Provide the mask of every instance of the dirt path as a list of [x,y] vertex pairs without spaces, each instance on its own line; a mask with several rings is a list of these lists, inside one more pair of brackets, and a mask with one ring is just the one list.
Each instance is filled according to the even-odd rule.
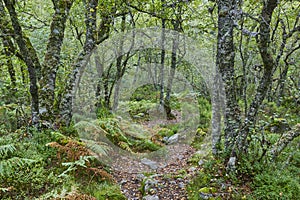
[[186,186],[199,169],[188,164],[188,160],[195,151],[193,148],[185,144],[177,144],[175,145],[167,146],[168,149],[166,159],[157,161],[146,159],[150,164],[141,160],[128,157],[121,157],[111,166],[113,170],[113,175],[116,181],[120,184],[122,193],[130,200],[146,199],[147,200],[182,200],[187,199],[187,195]]

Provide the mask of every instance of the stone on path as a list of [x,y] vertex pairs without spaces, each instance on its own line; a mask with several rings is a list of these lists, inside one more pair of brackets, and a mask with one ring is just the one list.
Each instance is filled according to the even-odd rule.
[[146,195],[148,196],[144,196],[143,199],[144,200],[159,200],[159,197],[156,195]]
[[173,144],[178,142],[179,138],[179,134],[178,133],[173,135],[167,139],[167,144]]
[[156,170],[158,167],[158,163],[149,159],[145,158],[143,158],[142,160],[141,158],[141,163],[148,166],[153,170]]

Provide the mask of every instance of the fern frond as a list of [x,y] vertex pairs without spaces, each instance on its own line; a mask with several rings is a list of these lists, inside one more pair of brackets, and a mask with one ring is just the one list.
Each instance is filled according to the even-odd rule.
[[56,131],[52,131],[54,132],[51,132],[51,136],[55,139],[56,142],[67,139],[67,137],[61,133]]
[[91,139],[96,140],[101,140],[99,139],[104,137],[103,136],[107,135],[107,132],[98,125],[96,121],[89,121],[91,122],[85,121],[81,121],[77,123],[74,126],[77,130],[79,134],[80,137],[83,138]]
[[11,153],[14,153],[16,150],[15,146],[12,144],[8,144],[6,145],[1,145],[0,148],[0,156],[3,157],[4,157]]
[[82,140],[86,145],[86,147],[90,149],[92,152],[97,154],[98,155],[103,156],[107,156],[109,151],[113,149],[106,143],[102,142],[101,142],[90,140],[82,139]]
[[68,172],[74,171],[78,169],[78,167],[88,168],[87,167],[86,163],[88,163],[90,159],[94,159],[94,157],[92,156],[80,156],[80,159],[72,162],[66,162],[62,163],[62,166],[64,166],[68,167],[63,173],[58,176],[59,177],[64,177],[68,176]]
[[34,163],[39,162],[36,160],[24,158],[14,157],[12,158],[0,161],[0,176],[6,176],[16,172],[17,171],[23,167],[27,166],[31,166]]

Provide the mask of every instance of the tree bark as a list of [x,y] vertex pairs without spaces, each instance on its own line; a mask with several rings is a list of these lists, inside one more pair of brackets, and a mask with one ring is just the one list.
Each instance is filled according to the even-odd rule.
[[[170,72],[168,78],[167,86],[166,91],[166,96],[164,102],[164,107],[168,121],[176,118],[171,112],[171,98],[170,100],[171,96],[172,86],[175,75],[177,62],[177,54],[178,44],[177,42],[178,40],[176,32],[172,41],[173,43],[172,48],[171,63],[171,67]],[[177,31],[178,31],[179,22],[178,21],[174,23],[174,30]]]
[[[84,48],[79,54],[76,60],[72,66],[72,71],[69,76],[66,85],[65,89],[65,93],[63,96],[62,101],[60,105],[60,121],[61,125],[69,126],[70,125],[73,113],[72,106],[75,93],[75,87],[77,83],[77,77],[80,76],[80,72],[87,64],[91,53],[97,43],[97,37],[96,39],[97,31],[97,24],[96,14],[97,10],[98,0],[90,0],[87,2],[85,2],[85,12],[86,10],[85,19],[86,28],[85,41]],[[105,32],[101,32],[102,30],[97,32],[103,34],[98,36],[99,38],[107,33]],[[99,25],[108,26],[110,25],[103,21],[104,24]],[[110,30],[108,29],[102,29],[105,30]]]
[[40,92],[40,99],[41,119],[47,121],[51,123],[53,122],[54,114],[54,97],[55,87],[56,75],[60,62],[61,47],[63,43],[64,37],[64,33],[66,26],[66,21],[68,17],[71,7],[73,3],[73,0],[66,1],[64,0],[53,0],[54,8],[54,13],[50,27],[50,34],[49,39],[47,45],[46,52],[43,65],[42,74],[42,78],[40,82],[41,89]]
[[224,1],[218,0],[218,35],[217,52],[217,56],[216,61],[217,69],[221,74],[225,89],[226,100],[225,117],[225,151],[230,152],[234,144],[237,133],[240,126],[240,112],[237,104],[236,95],[236,85],[234,65],[235,53],[234,49],[233,32],[234,25],[233,16],[235,3],[235,0],[230,0]]
[[238,151],[245,152],[247,148],[246,140],[251,128],[253,128],[256,122],[257,114],[260,107],[272,82],[273,73],[273,69],[275,66],[275,61],[272,55],[270,44],[271,40],[270,37],[271,27],[271,23],[272,15],[274,11],[278,4],[278,0],[267,0],[269,1],[264,1],[264,3],[261,14],[260,29],[259,34],[260,36],[257,40],[258,45],[260,54],[263,62],[264,71],[258,87],[256,91],[256,95],[249,108],[249,110],[244,122],[243,127],[240,132],[239,137],[237,141],[238,147]]
[[274,144],[269,153],[270,153],[271,158],[274,159],[285,149],[288,144],[300,135],[300,124],[298,123],[289,131],[281,136],[281,138]]
[[[38,126],[39,120],[39,98],[37,82],[37,70],[40,69],[40,64],[38,60],[38,58],[30,41],[23,33],[22,29],[17,16],[13,2],[9,0],[4,0],[5,5],[9,13],[13,28],[14,29],[15,39],[17,43],[26,64],[29,75],[30,84],[31,104],[31,119],[32,123],[34,126]],[[5,10],[3,8],[2,0],[0,4],[1,10]],[[3,16],[1,13],[1,18],[3,18]]]

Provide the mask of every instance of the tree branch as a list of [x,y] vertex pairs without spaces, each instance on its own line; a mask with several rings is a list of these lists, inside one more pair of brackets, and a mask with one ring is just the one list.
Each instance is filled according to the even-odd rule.
[[288,144],[300,135],[300,124],[298,123],[289,131],[281,136],[281,137],[272,147],[272,148],[269,153],[270,153],[272,159],[274,159],[286,148]]

